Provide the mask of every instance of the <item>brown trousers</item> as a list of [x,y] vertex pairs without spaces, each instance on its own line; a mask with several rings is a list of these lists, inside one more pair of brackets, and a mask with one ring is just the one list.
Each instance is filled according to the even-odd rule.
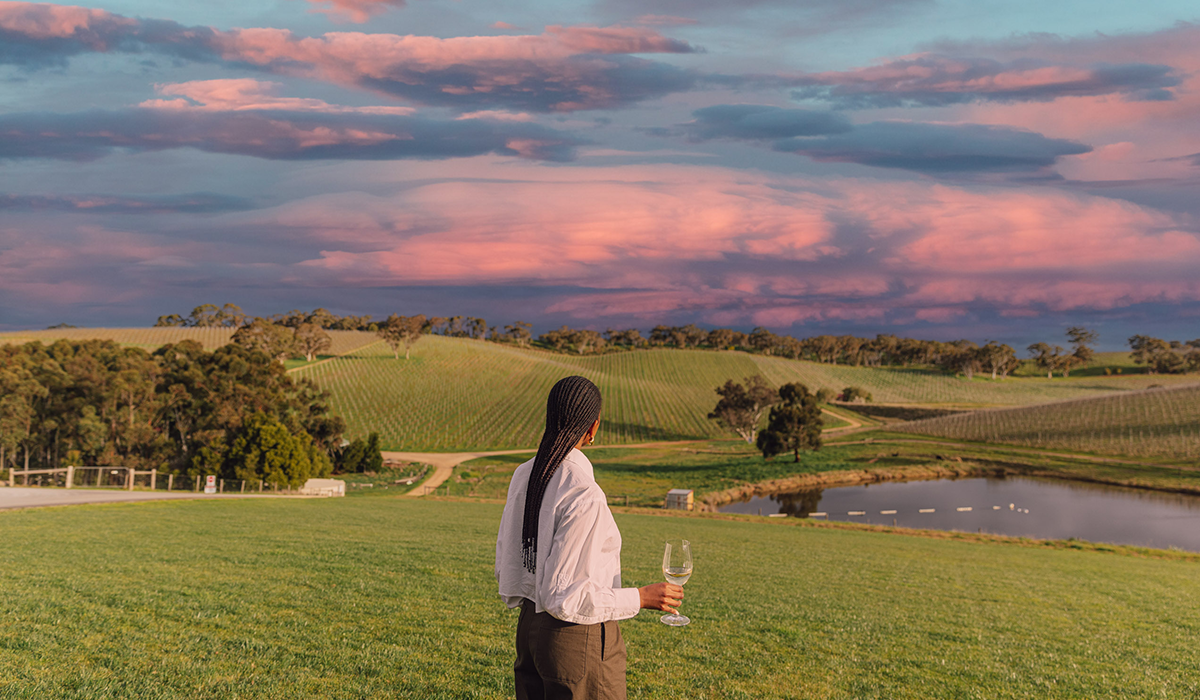
[[626,649],[616,621],[585,625],[563,622],[546,613],[536,613],[534,603],[526,600],[522,603],[516,638],[517,657],[514,666],[517,700],[626,700]]

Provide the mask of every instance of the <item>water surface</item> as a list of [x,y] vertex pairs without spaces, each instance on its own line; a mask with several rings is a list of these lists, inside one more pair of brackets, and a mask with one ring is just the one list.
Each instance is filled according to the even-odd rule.
[[1050,539],[1078,538],[1091,541],[1200,551],[1200,497],[1068,481],[1019,477],[1004,477],[881,483],[758,497],[724,506],[720,511],[769,515],[779,513],[798,518],[824,511],[829,519],[899,525],[905,527],[979,532]]

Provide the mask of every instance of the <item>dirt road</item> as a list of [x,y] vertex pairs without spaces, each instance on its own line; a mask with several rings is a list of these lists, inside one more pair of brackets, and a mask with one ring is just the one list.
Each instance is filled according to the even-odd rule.
[[[434,467],[433,475],[405,495],[411,497],[422,496],[432,492],[450,477],[454,467],[466,461],[482,457],[512,454],[528,454],[531,458],[536,451],[536,447],[532,449],[449,453],[391,452],[382,452],[384,459],[428,464]],[[693,444],[698,440],[685,440],[622,445],[598,445],[590,449],[627,449],[660,447]]]

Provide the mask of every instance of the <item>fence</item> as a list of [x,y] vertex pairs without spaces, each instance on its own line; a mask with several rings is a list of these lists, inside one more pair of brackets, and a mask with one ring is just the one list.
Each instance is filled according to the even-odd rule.
[[[14,468],[9,470],[8,487],[16,487],[18,477],[22,478],[23,486],[44,486],[70,488],[74,487],[119,489],[133,491],[135,486],[155,490],[200,492],[207,475],[193,476],[169,474],[160,474],[157,469],[143,470],[121,466],[77,466],[71,465],[63,468],[18,470]],[[257,482],[233,479],[216,479],[217,493],[275,492],[291,493],[293,489],[289,485],[268,484],[261,480]],[[144,477],[139,485],[139,477]],[[36,484],[31,482],[36,478]]]

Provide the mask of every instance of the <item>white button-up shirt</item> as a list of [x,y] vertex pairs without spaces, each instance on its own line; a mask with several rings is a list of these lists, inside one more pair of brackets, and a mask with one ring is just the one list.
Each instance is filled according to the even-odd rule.
[[501,598],[510,609],[519,606],[523,598],[534,602],[537,612],[548,612],[557,619],[578,624],[591,624],[634,617],[640,609],[640,594],[637,588],[622,588],[620,562],[621,538],[604,493],[595,482],[591,463],[581,451],[573,449],[549,480],[540,509],[535,574],[523,567],[521,536],[528,483],[534,460],[521,464],[513,475],[497,538],[495,573]]

